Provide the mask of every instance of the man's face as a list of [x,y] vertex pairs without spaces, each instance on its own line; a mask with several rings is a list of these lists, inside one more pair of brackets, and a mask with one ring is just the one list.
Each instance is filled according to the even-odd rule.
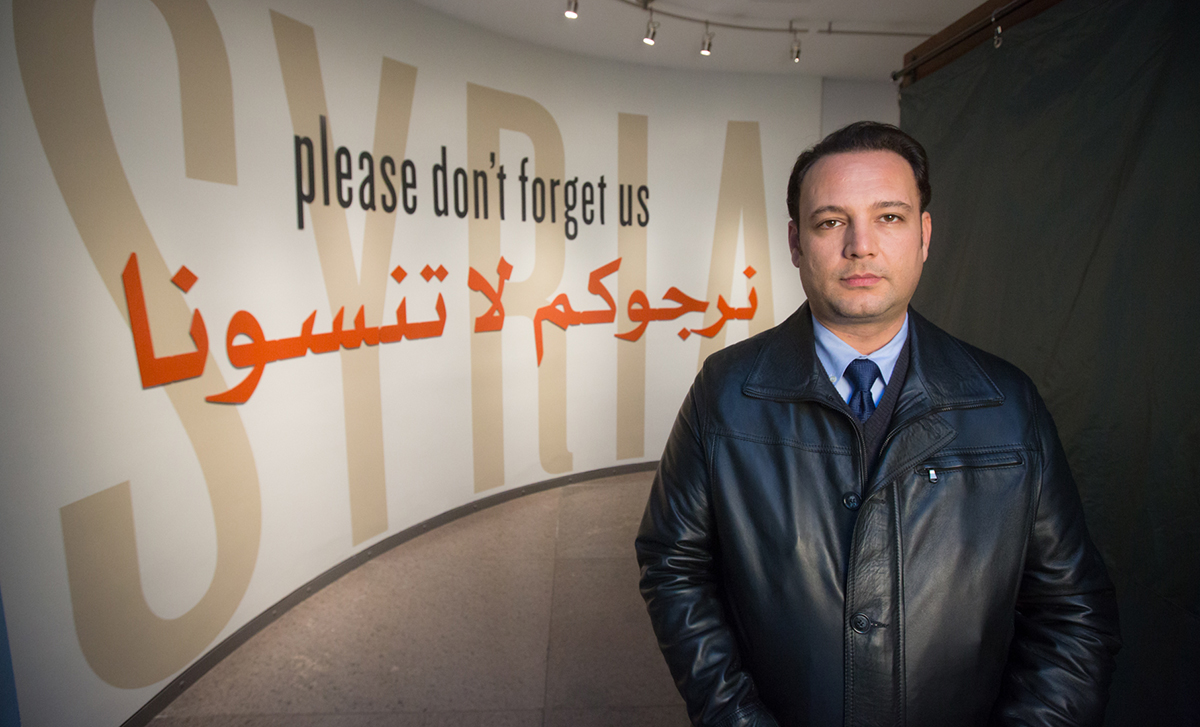
[[920,195],[912,168],[902,156],[890,151],[866,151],[835,154],[821,158],[808,171],[801,186],[799,198],[799,222],[789,222],[789,247],[815,318],[831,328],[860,326],[885,328],[901,320],[916,289],[928,251],[931,229],[930,213],[920,211]]

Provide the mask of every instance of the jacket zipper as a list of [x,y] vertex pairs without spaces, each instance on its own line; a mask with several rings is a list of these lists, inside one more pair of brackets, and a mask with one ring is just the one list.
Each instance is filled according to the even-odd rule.
[[917,474],[925,474],[931,483],[939,482],[938,469],[943,472],[964,469],[986,469],[1019,465],[1023,463],[1023,459],[1019,456],[1014,456],[1008,459],[992,461],[975,464],[959,463],[945,465],[937,468],[925,466],[919,467],[915,470]]

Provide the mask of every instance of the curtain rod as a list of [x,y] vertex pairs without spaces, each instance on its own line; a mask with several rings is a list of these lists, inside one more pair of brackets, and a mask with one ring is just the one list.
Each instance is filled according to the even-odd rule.
[[920,66],[956,46],[967,38],[992,25],[1033,0],[1014,0],[991,14],[988,18],[978,21],[927,53],[917,58],[898,71],[892,72],[891,77],[894,82],[911,73]]

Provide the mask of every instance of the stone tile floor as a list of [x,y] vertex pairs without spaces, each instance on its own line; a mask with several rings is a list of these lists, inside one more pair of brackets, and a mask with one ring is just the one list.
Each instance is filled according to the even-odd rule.
[[658,649],[637,587],[638,571],[632,544],[654,473],[645,472],[576,484],[519,498],[461,518],[388,551],[339,579],[276,620],[209,671],[153,720],[153,727],[605,727],[684,727],[689,720]]

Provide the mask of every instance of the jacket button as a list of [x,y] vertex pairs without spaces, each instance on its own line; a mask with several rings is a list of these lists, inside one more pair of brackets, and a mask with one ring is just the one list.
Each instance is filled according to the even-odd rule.
[[861,504],[861,500],[858,494],[851,492],[845,494],[843,497],[843,503],[846,508],[852,511],[858,510]]
[[854,631],[860,634],[864,634],[871,630],[871,621],[864,613],[857,613],[851,617],[851,626]]

